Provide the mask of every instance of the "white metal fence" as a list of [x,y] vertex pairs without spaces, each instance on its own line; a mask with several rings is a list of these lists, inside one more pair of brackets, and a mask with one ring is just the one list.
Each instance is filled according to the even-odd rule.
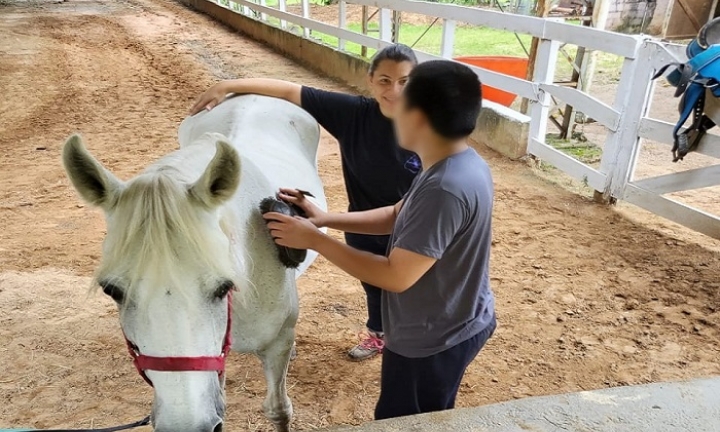
[[[247,15],[256,16],[268,24],[287,29],[291,23],[302,28],[302,34],[308,38],[314,31],[338,38],[338,49],[345,50],[347,41],[378,50],[389,44],[392,36],[392,11],[399,11],[442,18],[442,38],[439,56],[416,50],[419,61],[452,57],[457,22],[529,35],[540,39],[535,67],[534,83],[470,65],[485,85],[511,92],[529,100],[531,121],[528,148],[529,153],[553,165],[563,172],[612,198],[626,201],[712,237],[720,238],[720,218],[663,196],[668,193],[720,184],[720,166],[714,166],[635,181],[634,173],[643,138],[672,145],[672,124],[648,117],[653,84],[650,79],[656,69],[670,62],[683,58],[681,47],[662,43],[645,36],[625,35],[576,25],[557,20],[536,18],[456,5],[407,0],[340,0],[337,26],[311,19],[309,0],[301,0],[302,16],[287,12],[286,0],[279,0],[277,8],[267,6],[265,0],[255,3],[248,0],[213,0],[222,6]],[[575,45],[591,50],[614,54],[624,58],[617,92],[612,106],[576,89],[554,84],[556,65],[561,44]],[[562,101],[604,126],[607,132],[599,168],[594,168],[546,143],[548,117],[552,98]],[[347,3],[379,8],[379,27],[378,38],[346,29]],[[707,136],[699,148],[699,152],[716,158],[720,158],[720,137]]]

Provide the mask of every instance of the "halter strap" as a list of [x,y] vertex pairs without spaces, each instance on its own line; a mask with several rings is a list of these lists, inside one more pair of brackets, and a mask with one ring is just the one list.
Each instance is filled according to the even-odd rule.
[[224,375],[226,360],[232,345],[232,293],[233,289],[227,294],[227,324],[221,354],[217,356],[177,357],[161,357],[149,356],[141,354],[138,347],[126,337],[123,331],[129,353],[133,359],[133,363],[141,376],[150,386],[154,385],[145,372],[149,370],[155,371],[172,372],[207,371],[217,371],[221,380]]

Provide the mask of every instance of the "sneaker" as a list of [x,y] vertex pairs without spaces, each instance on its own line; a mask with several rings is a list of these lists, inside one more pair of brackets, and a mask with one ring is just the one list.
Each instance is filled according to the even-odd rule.
[[360,343],[351,349],[348,354],[351,359],[357,361],[361,361],[369,359],[381,353],[384,348],[384,334],[371,331],[368,330],[366,335],[361,335],[361,339]]

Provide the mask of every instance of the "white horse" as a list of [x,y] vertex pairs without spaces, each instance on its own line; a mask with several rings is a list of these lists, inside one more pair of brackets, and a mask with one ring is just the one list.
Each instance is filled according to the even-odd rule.
[[[250,95],[232,98],[211,110],[183,120],[179,132],[180,149],[171,153],[128,182],[120,181],[87,152],[79,136],[70,137],[63,150],[63,162],[69,178],[83,199],[105,211],[107,230],[101,262],[96,275],[97,284],[118,303],[122,330],[136,355],[151,363],[140,372],[154,386],[153,425],[157,432],[208,432],[221,430],[225,410],[223,374],[218,378],[219,367],[208,366],[207,360],[225,363],[222,354],[226,326],[231,324],[232,350],[257,355],[263,364],[268,390],[263,409],[278,431],[288,431],[293,409],[286,391],[286,376],[298,313],[298,299],[295,280],[318,256],[312,252],[296,271],[283,267],[257,206],[264,198],[274,196],[279,187],[294,187],[314,193],[317,204],[326,209],[326,201],[317,169],[318,125],[305,111],[285,101]],[[238,288],[234,297],[227,296],[233,286]],[[181,366],[166,366],[174,361]]]

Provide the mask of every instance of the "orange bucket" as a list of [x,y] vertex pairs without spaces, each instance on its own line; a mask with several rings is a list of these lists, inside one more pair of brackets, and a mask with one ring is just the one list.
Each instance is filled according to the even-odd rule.
[[[527,75],[527,70],[529,62],[527,58],[506,56],[466,56],[453,58],[457,61],[496,72],[522,79],[526,79]],[[482,94],[484,100],[489,100],[508,107],[512,104],[516,97],[515,94],[507,92],[491,87],[483,85]]]

